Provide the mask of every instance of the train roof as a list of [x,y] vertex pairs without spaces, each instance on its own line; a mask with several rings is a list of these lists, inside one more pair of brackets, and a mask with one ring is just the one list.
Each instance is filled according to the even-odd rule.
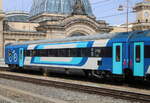
[[137,41],[140,37],[140,39],[143,38],[149,38],[150,41],[150,30],[145,30],[147,31],[138,31],[128,32],[112,33],[99,34],[90,36],[85,36],[73,37],[69,37],[61,39],[57,39],[49,40],[51,39],[46,40],[42,40],[30,41],[21,42],[11,43],[7,45],[22,45],[37,44],[52,43],[61,42],[65,42],[80,41],[88,41],[95,40],[106,39],[110,39],[114,40],[112,39],[118,40],[116,39],[120,40],[118,39],[125,41],[131,39],[136,40],[137,38]]

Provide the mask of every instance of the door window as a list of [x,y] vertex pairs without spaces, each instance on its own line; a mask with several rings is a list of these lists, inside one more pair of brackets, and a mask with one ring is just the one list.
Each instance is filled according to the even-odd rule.
[[24,51],[20,50],[20,56],[21,54],[20,59],[22,60],[23,59],[22,55],[23,57],[23,52]]
[[140,45],[137,45],[136,48],[136,62],[140,62],[141,54],[140,56],[141,52],[141,48]]
[[121,53],[120,50],[120,46],[116,46],[116,61],[119,62],[120,62]]

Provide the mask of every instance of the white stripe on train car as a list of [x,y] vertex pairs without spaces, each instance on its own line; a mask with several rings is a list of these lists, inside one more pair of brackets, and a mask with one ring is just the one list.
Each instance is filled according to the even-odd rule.
[[24,64],[25,65],[30,65],[32,57],[25,57]]
[[[27,57],[26,56],[24,65],[27,66],[41,66],[46,67],[44,66],[49,67],[56,67],[69,68],[84,69],[97,70],[98,66],[99,67],[97,63],[98,60],[101,60],[101,58],[88,58],[87,62],[82,66],[76,66],[62,65],[54,65],[40,64],[31,64],[31,59],[33,58],[29,57]],[[53,58],[53,60],[50,56],[49,60],[52,61],[56,61],[56,58]],[[64,60],[66,58],[57,58],[57,60],[62,60],[60,59]]]
[[106,47],[107,43],[108,43],[109,39],[106,39],[102,40],[95,40],[93,46],[91,47]]
[[[50,49],[63,48],[73,48],[77,47],[77,45],[81,44],[77,42],[78,43],[72,43],[68,44],[70,43],[66,44],[68,43],[65,44],[61,43],[63,44],[59,43],[61,44],[55,44],[54,42],[54,46],[52,42],[51,44],[52,45],[46,44],[43,46],[45,50],[46,49]],[[91,47],[105,47],[107,44],[109,40],[110,39],[106,39],[102,40],[95,40],[93,46]],[[31,50],[35,48],[38,44],[33,44],[28,46],[28,50]],[[82,42],[83,44],[85,43],[83,42]],[[85,42],[86,42],[86,41],[85,40]]]
[[64,48],[76,48],[76,46],[80,43],[76,43],[72,44],[57,44],[51,45],[45,44],[44,49],[52,49],[61,48],[59,49]]
[[72,59],[72,57],[65,57],[67,58],[61,57],[41,57],[40,60],[41,61],[54,62],[54,61],[57,62],[70,62]]
[[27,51],[28,50],[32,50],[38,45],[36,44],[31,44],[33,45],[28,45]]
[[[73,43],[67,44],[63,44],[59,43],[61,44],[47,45],[47,43],[44,47],[44,49],[50,49],[63,48],[73,48],[77,47],[77,45],[81,44],[79,43]],[[110,39],[106,39],[104,40],[98,40],[94,41],[94,43],[92,47],[105,47],[107,44],[109,40]],[[82,43],[84,43],[83,41]]]

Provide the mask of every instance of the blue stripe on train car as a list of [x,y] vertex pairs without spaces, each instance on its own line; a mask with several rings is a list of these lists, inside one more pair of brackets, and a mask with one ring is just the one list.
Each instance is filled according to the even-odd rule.
[[88,58],[89,57],[72,57],[71,61],[67,62],[63,61],[64,62],[60,61],[44,61],[40,59],[43,57],[33,57],[33,59],[31,61],[32,64],[40,64],[53,65],[58,65],[71,66],[81,66],[85,64],[87,62]]

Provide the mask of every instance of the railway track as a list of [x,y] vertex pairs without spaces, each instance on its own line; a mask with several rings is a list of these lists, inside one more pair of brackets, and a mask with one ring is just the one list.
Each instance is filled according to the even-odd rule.
[[131,101],[135,101],[143,103],[150,103],[150,94],[145,94],[134,92],[127,91],[123,90],[119,90],[102,87],[94,86],[84,85],[71,82],[71,83],[59,81],[50,80],[48,79],[42,79],[37,77],[39,76],[35,77],[37,78],[23,74],[14,73],[16,74],[4,72],[0,72],[0,78],[2,78],[14,80],[26,82],[32,83],[40,85],[55,87],[60,88],[72,90],[77,91],[93,94],[101,95],[105,96],[109,96],[121,99],[129,100]]

